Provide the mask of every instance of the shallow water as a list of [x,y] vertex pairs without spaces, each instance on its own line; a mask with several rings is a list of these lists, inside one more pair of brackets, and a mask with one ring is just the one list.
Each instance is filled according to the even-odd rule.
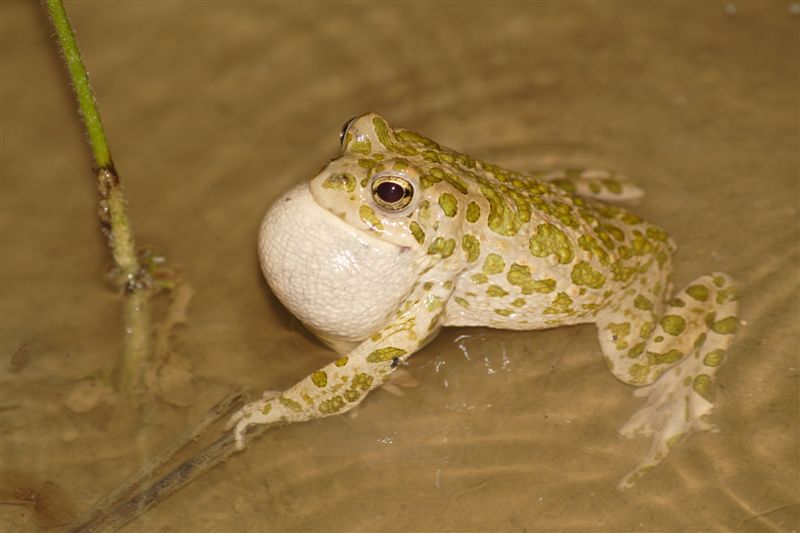
[[[798,371],[800,367],[798,98],[800,17],[790,2],[451,4],[69,3],[127,194],[138,241],[162,251],[197,292],[188,311],[189,324],[174,333],[173,350],[191,363],[191,378],[132,412],[103,397],[102,377],[120,354],[120,300],[101,280],[109,261],[97,227],[91,164],[68,89],[37,2],[2,4],[2,388],[0,392],[3,486],[45,492],[59,520],[86,509],[237,385],[259,390],[285,388],[331,358],[270,295],[258,271],[254,240],[261,215],[273,199],[335,155],[342,122],[367,110],[477,157],[518,169],[583,165],[615,168],[636,177],[648,194],[633,210],[668,229],[681,247],[675,261],[677,286],[715,269],[729,273],[740,283],[740,319],[745,323],[719,375],[714,422],[721,432],[694,434],[630,492],[617,493],[615,485],[647,450],[648,439],[623,440],[615,432],[640,403],[605,368],[592,326],[533,332],[449,329],[411,360],[408,370],[420,384],[397,397],[380,390],[349,415],[275,430],[133,523],[126,531],[795,531],[800,528]],[[37,515],[29,505],[2,505],[1,531],[35,531]]]

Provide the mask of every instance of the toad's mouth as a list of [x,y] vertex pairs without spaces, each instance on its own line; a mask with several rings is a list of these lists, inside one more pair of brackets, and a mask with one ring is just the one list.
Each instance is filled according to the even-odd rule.
[[388,243],[354,228],[318,204],[312,196],[308,183],[295,187],[276,200],[264,216],[259,235],[259,253],[262,270],[270,287],[283,304],[320,338],[339,351],[370,336],[388,321],[409,293],[414,282],[413,255],[408,248]]

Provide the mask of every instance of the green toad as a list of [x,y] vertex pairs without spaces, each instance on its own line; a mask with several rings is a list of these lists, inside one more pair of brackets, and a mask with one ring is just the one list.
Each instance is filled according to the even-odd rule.
[[687,433],[711,427],[703,418],[712,411],[711,384],[737,329],[735,290],[730,277],[720,273],[701,276],[674,295],[670,281],[671,257],[677,246],[661,228],[603,200],[630,200],[642,194],[628,179],[611,172],[587,169],[528,174],[512,171],[461,154],[412,131],[391,128],[380,115],[367,114],[347,122],[342,133],[342,153],[309,182],[297,186],[276,201],[264,218],[259,239],[260,262],[269,285],[284,305],[342,356],[278,395],[271,393],[245,407],[232,418],[238,445],[241,449],[247,427],[254,424],[298,422],[344,412],[358,404],[368,392],[384,383],[400,363],[430,341],[442,326],[475,326],[527,330],[594,322],[608,368],[623,382],[637,386],[647,402],[620,431],[627,437],[639,433],[654,435],[650,452],[619,484],[626,488],[664,458],[669,448]]

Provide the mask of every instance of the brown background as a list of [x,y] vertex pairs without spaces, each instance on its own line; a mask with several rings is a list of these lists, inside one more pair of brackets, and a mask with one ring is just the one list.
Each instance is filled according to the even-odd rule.
[[[192,378],[133,413],[103,397],[101,374],[119,357],[121,302],[101,281],[108,260],[97,227],[90,159],[45,19],[34,1],[2,4],[2,470],[28,486],[54,481],[78,511],[115,486],[232,387],[283,389],[332,357],[276,303],[259,276],[254,243],[260,217],[272,200],[335,156],[341,124],[368,109],[471,155],[519,169],[582,165],[616,168],[637,178],[648,194],[634,210],[668,229],[681,247],[675,262],[677,286],[715,269],[730,273],[740,284],[742,330],[719,377],[714,420],[721,432],[693,435],[630,492],[619,494],[614,485],[647,449],[648,439],[622,440],[615,432],[640,403],[605,368],[592,326],[527,333],[469,329],[449,329],[413,359],[409,369],[420,385],[397,397],[378,391],[351,417],[344,416],[276,430],[131,525],[131,531],[792,531],[798,530],[798,318],[798,63],[798,8],[788,2],[417,3],[238,3],[138,2],[68,2],[94,83],[118,168],[124,177],[138,241],[162,251],[196,291],[187,326],[175,334],[175,351],[191,363]],[[2,531],[34,531],[30,508],[2,506]],[[14,370],[10,357],[27,344],[27,364]]]

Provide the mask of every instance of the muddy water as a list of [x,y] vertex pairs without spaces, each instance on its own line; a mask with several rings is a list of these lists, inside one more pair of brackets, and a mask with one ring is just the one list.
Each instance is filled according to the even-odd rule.
[[138,409],[126,408],[107,394],[104,377],[120,353],[121,303],[101,280],[109,261],[98,232],[90,161],[46,24],[35,2],[3,3],[2,12],[2,388],[0,399],[3,489],[39,494],[41,505],[2,505],[1,531],[34,531],[40,525],[64,522],[116,485],[233,387],[284,389],[331,358],[274,300],[259,277],[254,244],[260,216],[273,199],[335,155],[341,123],[366,109],[482,159],[521,169],[581,165],[617,168],[638,178],[648,194],[634,210],[668,229],[679,244],[675,280],[677,286],[715,269],[730,273],[740,284],[741,332],[719,377],[714,421],[721,432],[693,435],[631,491],[619,494],[614,486],[650,445],[646,439],[622,440],[615,431],[640,404],[605,368],[592,326],[526,332],[450,329],[412,359],[408,369],[419,384],[398,397],[379,390],[351,417],[344,416],[276,430],[127,527],[129,531],[789,531],[798,530],[798,343],[798,151],[798,6],[789,2],[729,3],[352,4],[76,2],[68,3],[92,75],[117,166],[124,177],[138,241],[165,254],[195,291],[186,325],[172,333],[172,355],[180,364],[171,384]]

